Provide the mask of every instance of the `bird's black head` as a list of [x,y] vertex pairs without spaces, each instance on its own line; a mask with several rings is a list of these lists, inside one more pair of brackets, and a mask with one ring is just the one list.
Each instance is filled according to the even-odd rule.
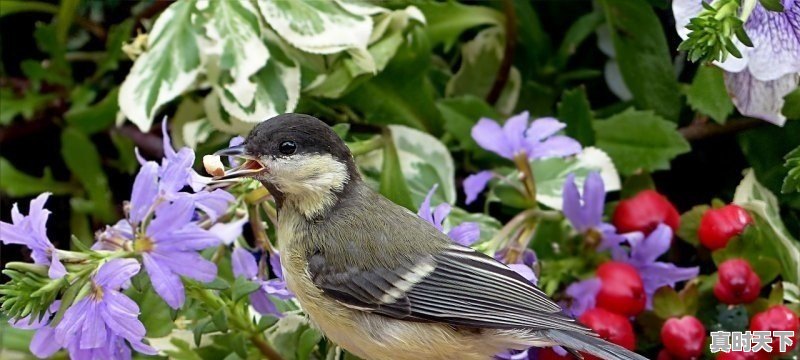
[[222,155],[239,156],[248,160],[239,168],[227,173],[225,177],[248,176],[260,180],[270,191],[279,203],[286,203],[295,207],[301,212],[313,215],[332,206],[351,183],[361,180],[348,147],[328,125],[314,117],[302,114],[283,114],[267,120],[257,125],[250,133],[242,145],[226,149],[216,153]]

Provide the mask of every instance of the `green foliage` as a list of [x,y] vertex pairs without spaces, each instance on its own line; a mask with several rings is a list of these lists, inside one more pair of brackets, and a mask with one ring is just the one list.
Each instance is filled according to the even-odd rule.
[[669,169],[669,162],[676,156],[688,152],[690,147],[687,141],[677,132],[674,124],[649,111],[638,111],[629,109],[621,113],[604,120],[594,122],[594,128],[596,132],[596,143],[598,147],[608,153],[621,173],[629,175],[641,170],[647,171],[664,170]]
[[788,168],[788,173],[784,179],[781,192],[785,194],[793,192],[800,192],[800,145],[784,157],[785,161],[784,167]]
[[698,70],[691,84],[686,90],[687,101],[693,109],[701,113],[709,116],[718,123],[723,124],[732,112],[734,108],[733,104],[727,95],[727,91],[725,87],[722,70],[713,66],[701,66]]

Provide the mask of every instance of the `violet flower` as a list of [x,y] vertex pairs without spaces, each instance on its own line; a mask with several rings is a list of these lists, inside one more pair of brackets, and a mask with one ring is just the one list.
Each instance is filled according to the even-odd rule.
[[155,355],[157,351],[142,341],[146,332],[144,325],[138,320],[140,310],[137,304],[120,291],[129,285],[131,277],[139,272],[141,266],[133,259],[113,259],[101,265],[91,280],[91,290],[89,294],[76,302],[66,311],[62,320],[55,328],[55,339],[68,350],[72,359],[105,359],[130,358],[130,351],[124,342],[127,341],[134,350],[147,355]]
[[565,292],[570,298],[572,300],[567,304],[561,304],[572,317],[579,317],[586,311],[595,307],[596,303],[596,297],[601,287],[602,283],[600,279],[595,277],[576,282],[568,286]]
[[262,280],[258,273],[258,265],[254,256],[248,251],[240,247],[236,247],[233,251],[231,260],[234,276],[238,277],[243,276],[247,279],[261,285],[260,289],[249,294],[250,302],[254,309],[262,314],[266,314],[282,317],[282,314],[268,296],[272,296],[282,300],[288,300],[295,296],[287,289],[280,262],[280,258],[278,253],[270,254],[269,260],[271,268],[277,277],[276,279]]
[[598,250],[606,250],[625,240],[624,236],[618,235],[614,226],[602,221],[606,193],[604,184],[600,173],[592,171],[588,174],[584,182],[582,195],[579,193],[574,174],[570,173],[567,177],[563,189],[563,203],[562,210],[565,216],[576,230],[585,236],[594,236],[599,237],[600,243]]
[[[744,0],[740,16],[744,21],[744,30],[752,42],[753,48],[734,41],[743,58],[728,57],[723,61],[714,63],[725,71],[725,84],[734,104],[742,114],[762,119],[778,125],[783,125],[787,119],[781,112],[784,102],[783,97],[797,88],[800,77],[800,14],[800,0],[781,0],[784,12],[767,11],[758,0]],[[702,0],[675,0],[672,4],[678,34],[684,39],[688,38],[689,31],[685,26],[703,10]]]
[[664,224],[660,224],[646,239],[640,232],[637,236],[627,236],[628,249],[618,246],[612,249],[612,256],[614,260],[628,263],[636,268],[642,279],[647,297],[647,309],[652,308],[652,297],[657,290],[664,286],[674,287],[677,282],[686,281],[697,277],[699,273],[699,267],[692,267],[686,268],[678,267],[671,263],[657,261],[658,258],[669,250],[673,236],[672,228]]
[[509,263],[507,257],[508,249],[506,248],[495,253],[494,258],[499,261],[506,264],[509,268],[513,270],[535,285],[538,283],[538,278],[532,269],[537,265],[538,259],[534,251],[526,248],[522,253],[522,255],[517,258],[515,262]]
[[[444,221],[451,211],[451,205],[446,203],[439,204],[431,212],[431,199],[439,184],[432,187],[427,194],[423,202],[418,209],[418,216],[435,226],[440,231],[444,232],[443,225]],[[463,246],[469,246],[475,243],[480,238],[480,228],[476,223],[470,222],[464,222],[448,230],[447,235],[456,243]]]
[[66,269],[59,259],[58,251],[48,238],[46,232],[46,223],[50,214],[49,210],[43,208],[51,193],[42,193],[30,202],[28,215],[23,216],[20,212],[16,203],[13,205],[11,213],[12,223],[0,222],[0,242],[7,244],[19,244],[24,245],[30,249],[32,258],[36,264],[49,266],[48,274],[51,279],[58,279],[66,275]]
[[29,345],[29,349],[33,355],[42,359],[49,358],[59,350],[62,346],[55,340],[55,329],[49,325],[52,317],[60,307],[61,301],[56,299],[50,306],[41,319],[37,317],[32,319],[31,315],[17,320],[10,320],[9,323],[14,328],[26,330],[36,330]]
[[[563,157],[578,154],[581,150],[581,144],[570,137],[555,134],[563,129],[566,125],[551,117],[536,119],[529,125],[529,113],[526,111],[508,118],[502,127],[494,120],[486,118],[481,118],[471,131],[472,137],[482,148],[495,153],[504,158],[512,160],[519,156],[523,156],[529,160],[551,157]],[[464,182],[464,187],[467,198],[465,203],[470,204],[485,187],[493,175],[489,172],[483,171],[467,177]]]

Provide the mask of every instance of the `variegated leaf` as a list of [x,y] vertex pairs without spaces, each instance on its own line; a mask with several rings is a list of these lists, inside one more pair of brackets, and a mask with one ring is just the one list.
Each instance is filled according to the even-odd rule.
[[[348,49],[355,48],[366,49],[373,25],[371,17],[364,15],[365,11],[359,11],[361,14],[351,13],[334,1],[309,1],[289,0],[287,1],[259,1],[258,5],[267,23],[288,42],[294,46],[304,51],[319,54],[332,54]],[[352,4],[346,8],[355,8]]]
[[536,184],[537,200],[541,203],[554,209],[561,210],[562,206],[562,194],[564,183],[568,174],[574,173],[578,187],[582,189],[582,184],[589,172],[594,171],[599,171],[603,180],[607,192],[619,190],[621,185],[619,175],[609,156],[601,150],[593,147],[586,148],[574,158],[553,158],[537,160],[532,163],[532,167]]
[[194,84],[200,71],[200,61],[195,28],[192,23],[195,7],[195,0],[187,0],[173,3],[157,19],[148,37],[148,50],[137,58],[129,74],[121,86],[119,97],[119,106],[123,114],[144,131],[149,130],[156,113],[161,106],[191,88]]

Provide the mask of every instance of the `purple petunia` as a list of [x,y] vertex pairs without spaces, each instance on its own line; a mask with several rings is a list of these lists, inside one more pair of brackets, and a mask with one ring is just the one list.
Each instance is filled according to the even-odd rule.
[[574,317],[578,317],[584,313],[585,311],[595,307],[597,294],[600,289],[602,284],[600,279],[592,277],[588,279],[576,282],[567,287],[565,293],[569,296],[571,300],[567,306],[564,306],[569,314]]
[[[429,191],[418,210],[418,216],[435,226],[440,231],[444,232],[443,225],[444,221],[451,211],[451,205],[446,203],[439,204],[431,212],[431,199],[436,190],[439,185],[434,185]],[[463,246],[469,246],[476,242],[480,236],[480,228],[476,223],[470,222],[464,222],[454,227],[446,234],[456,243]]]
[[[725,84],[734,104],[742,114],[762,119],[782,126],[787,119],[781,112],[784,102],[784,96],[796,89],[800,78],[800,11],[800,0],[781,0],[784,11],[769,11],[758,1],[746,1],[753,7],[748,11],[743,8],[740,17],[744,22],[744,30],[752,42],[752,47],[745,46],[738,41],[734,41],[743,58],[729,56],[723,61],[714,63],[725,71]],[[672,7],[678,34],[685,40],[690,32],[686,27],[690,20],[703,11],[702,0],[674,0]]]
[[[579,153],[582,149],[580,143],[570,137],[555,134],[564,129],[566,125],[551,117],[536,119],[529,125],[529,113],[526,111],[508,118],[502,127],[497,121],[486,118],[481,118],[471,131],[472,137],[482,148],[495,153],[507,159],[512,160],[519,156],[523,156],[528,160],[552,157],[564,157]],[[469,204],[475,200],[478,194],[484,190],[488,182],[494,175],[488,171],[481,171],[466,178],[464,182],[464,188],[467,198],[465,203]]]
[[153,356],[158,352],[142,341],[146,332],[144,325],[138,320],[140,310],[137,304],[120,291],[129,285],[131,277],[139,272],[141,266],[133,259],[113,259],[101,265],[91,280],[91,290],[89,294],[72,305],[65,313],[61,321],[55,328],[55,338],[59,344],[67,349],[72,359],[104,359],[131,358],[130,349],[125,344],[126,340],[135,351]]
[[628,249],[619,245],[610,249],[614,260],[628,263],[637,269],[644,283],[644,289],[647,295],[647,308],[652,308],[652,298],[656,290],[664,286],[674,287],[677,282],[686,281],[697,277],[699,273],[699,267],[682,268],[670,263],[657,261],[658,258],[669,250],[673,235],[672,229],[664,224],[659,224],[657,228],[645,238],[640,232],[633,236],[627,236]]
[[255,310],[262,314],[269,314],[279,317],[283,316],[268,297],[271,296],[283,300],[287,300],[295,297],[288,289],[285,282],[278,253],[271,254],[269,258],[270,265],[277,278],[269,280],[262,280],[258,270],[258,265],[254,256],[246,250],[240,247],[236,247],[233,251],[231,260],[234,276],[238,277],[243,275],[246,279],[260,284],[260,289],[249,294],[251,304]]
[[62,277],[67,273],[58,256],[58,251],[48,238],[46,232],[46,223],[50,214],[49,210],[43,208],[51,193],[42,193],[30,202],[28,215],[24,216],[20,213],[16,202],[13,206],[11,213],[13,223],[0,222],[0,241],[5,244],[23,244],[31,250],[31,256],[36,264],[49,266],[48,276],[52,279],[57,279]]

